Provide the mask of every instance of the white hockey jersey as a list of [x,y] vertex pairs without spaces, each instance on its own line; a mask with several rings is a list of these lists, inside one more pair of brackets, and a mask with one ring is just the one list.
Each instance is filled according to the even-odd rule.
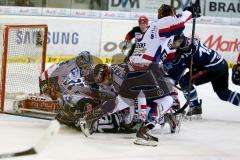
[[40,81],[42,81],[52,77],[58,77],[58,84],[61,90],[62,94],[68,94],[69,92],[74,93],[75,89],[77,92],[79,89],[79,87],[84,87],[88,86],[85,83],[85,79],[82,73],[82,70],[77,66],[76,62],[76,58],[73,58],[73,59],[66,61],[61,62],[56,64],[54,64],[44,71],[40,77],[39,76]]
[[159,62],[163,61],[166,57],[168,53],[175,52],[175,50],[171,50],[169,46],[167,45],[169,44],[167,40],[170,37],[174,35],[180,35],[183,31],[185,27],[185,22],[192,18],[192,14],[188,11],[184,11],[181,16],[175,17],[177,16],[170,16],[159,19],[151,23],[148,29],[143,35],[142,39],[139,40],[136,44],[133,54],[129,59],[129,63],[132,64],[144,64],[148,65],[150,63],[154,61],[156,61],[157,57],[161,57],[160,58]]

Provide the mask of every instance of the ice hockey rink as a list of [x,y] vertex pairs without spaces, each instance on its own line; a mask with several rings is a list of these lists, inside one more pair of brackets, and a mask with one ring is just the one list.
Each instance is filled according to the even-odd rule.
[[[203,120],[183,121],[180,133],[178,134],[171,134],[163,130],[156,130],[154,135],[159,136],[159,142],[157,147],[139,146],[133,144],[135,134],[116,134],[96,133],[87,138],[81,133],[62,125],[58,134],[50,143],[47,148],[37,155],[20,157],[9,159],[30,160],[94,160],[98,159],[105,160],[123,160],[134,159],[139,160],[143,159],[180,160],[240,160],[240,115],[240,108],[219,100],[212,90],[210,83],[202,86],[197,87],[199,97],[203,99]],[[3,153],[19,151],[25,150],[33,146],[41,137],[49,124],[49,121],[0,114],[0,154]],[[239,91],[240,87],[236,86],[231,83],[230,86],[231,90]]]

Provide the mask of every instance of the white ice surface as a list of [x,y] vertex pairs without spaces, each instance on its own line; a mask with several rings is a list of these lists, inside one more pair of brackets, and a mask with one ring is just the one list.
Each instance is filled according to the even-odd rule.
[[[207,84],[202,86],[197,87],[199,97],[203,99],[203,120],[198,120],[183,122],[180,133],[178,134],[156,134],[159,138],[159,145],[156,147],[137,146],[133,144],[135,134],[94,134],[88,138],[86,138],[79,132],[61,125],[60,132],[44,151],[39,155],[15,158],[10,159],[27,160],[106,160],[127,160],[129,159],[144,160],[148,159],[153,160],[234,160],[240,160],[240,108],[232,105],[226,102],[220,101],[214,93],[210,84]],[[17,117],[6,115],[0,115],[0,154],[3,153],[23,150],[33,146],[42,135],[47,127],[49,123],[48,121]],[[230,84],[230,89],[240,92],[240,87]]]

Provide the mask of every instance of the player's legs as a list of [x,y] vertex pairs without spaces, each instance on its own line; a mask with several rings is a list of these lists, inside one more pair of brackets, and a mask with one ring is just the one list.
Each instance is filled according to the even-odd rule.
[[229,77],[228,69],[227,66],[223,72],[222,72],[223,74],[217,78],[212,81],[212,85],[214,90],[220,99],[224,101],[227,101],[237,106],[240,106],[240,93],[231,91],[228,87],[229,85],[228,79]]
[[116,97],[115,103],[115,107],[113,111],[113,113],[119,111],[123,110],[131,106],[132,108],[134,105],[134,99],[125,98],[119,95]]
[[[188,99],[188,95],[189,79],[189,73],[187,73],[179,80],[179,84],[183,92],[185,98]],[[190,97],[190,102],[189,104],[190,108],[197,106],[199,106],[200,102],[198,98],[198,95],[196,90],[194,86],[192,85],[190,92],[189,99]]]
[[153,121],[159,123],[159,124],[163,124],[164,122],[164,115],[172,106],[174,102],[173,97],[171,96],[165,96],[165,97],[154,100],[150,99],[148,101],[148,103],[147,103],[150,108],[150,110],[148,116],[148,121],[153,122]]
[[240,95],[238,92],[234,92],[230,90],[229,89],[229,81],[228,83],[229,75],[228,66],[226,62],[224,60],[222,64],[221,63],[221,68],[218,68],[220,69],[214,71],[210,71],[196,79],[194,82],[195,85],[200,85],[205,83],[210,82],[212,83],[213,89],[221,100],[230,102],[231,103],[237,106],[240,106]]

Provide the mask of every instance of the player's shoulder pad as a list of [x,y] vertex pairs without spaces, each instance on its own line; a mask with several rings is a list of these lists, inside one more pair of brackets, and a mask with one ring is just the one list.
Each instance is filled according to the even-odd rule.
[[173,16],[166,16],[168,17],[164,17],[160,19],[159,18],[157,22],[156,20],[156,22],[159,27],[159,28],[163,28],[170,27],[172,24],[174,20],[175,22],[177,18]]
[[135,26],[135,28],[134,26],[132,30],[135,32],[141,32],[141,30],[139,26]]

